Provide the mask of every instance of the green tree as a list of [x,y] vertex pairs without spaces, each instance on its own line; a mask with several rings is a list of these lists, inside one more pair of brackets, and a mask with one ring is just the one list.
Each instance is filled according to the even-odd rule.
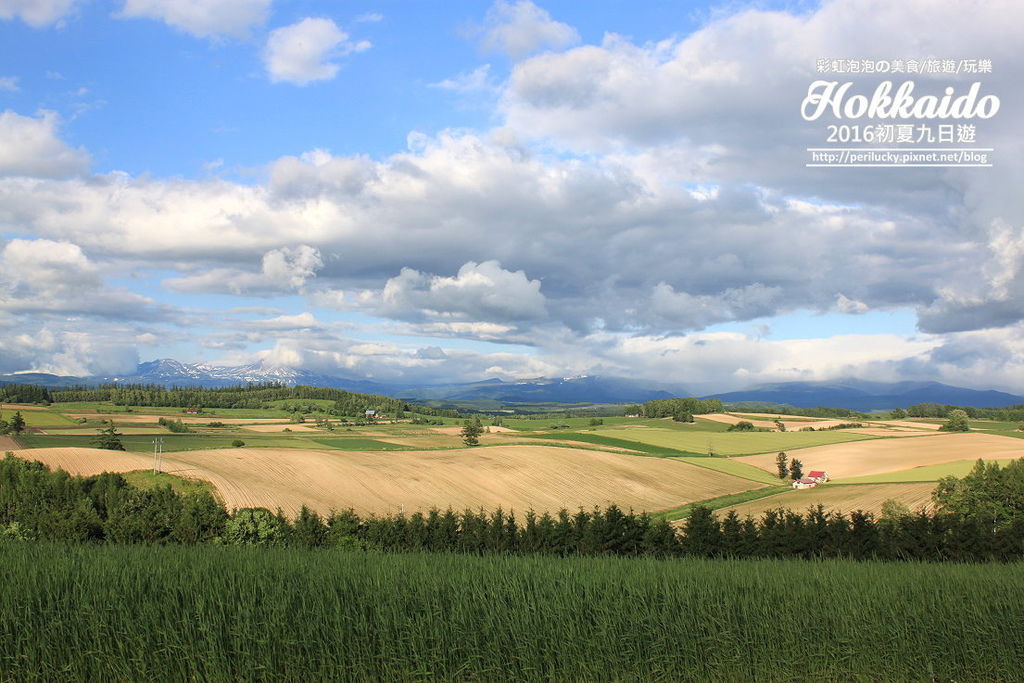
[[803,477],[802,463],[799,459],[793,458],[790,463],[789,471],[791,479],[795,481]]
[[959,409],[955,409],[948,412],[945,424],[940,427],[940,431],[959,432],[966,432],[970,431],[967,413],[963,410]]
[[121,433],[117,432],[114,424],[111,420],[109,426],[99,431],[98,435],[91,440],[91,443],[98,448],[110,450],[119,450],[124,451],[125,449],[120,439]]
[[895,408],[890,413],[890,417],[893,419],[903,419],[907,416],[907,412],[901,408]]
[[754,431],[755,427],[753,423],[749,421],[745,421],[741,420],[736,423],[728,428],[727,431]]
[[461,434],[464,444],[469,447],[475,446],[479,445],[479,436],[484,432],[478,417],[474,420],[467,420],[464,425]]
[[282,545],[287,537],[287,529],[282,526],[281,519],[265,508],[244,508],[236,511],[224,525],[224,540],[228,543],[234,545]]
[[24,431],[26,424],[24,419],[20,411],[14,413],[9,424],[9,431],[14,434],[17,435]]
[[774,425],[779,432],[786,432],[786,427],[784,423],[781,419],[777,418],[774,421]]
[[788,464],[788,455],[784,452],[779,452],[776,457],[777,470],[779,479],[786,479],[789,473]]

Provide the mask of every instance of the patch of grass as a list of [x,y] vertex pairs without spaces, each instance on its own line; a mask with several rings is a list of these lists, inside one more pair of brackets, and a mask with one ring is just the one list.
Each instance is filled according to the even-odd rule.
[[[237,436],[230,435],[194,434],[168,434],[158,435],[163,439],[165,452],[231,448],[232,442]],[[38,448],[71,447],[86,448],[93,447],[91,441],[95,434],[87,432],[80,435],[59,435],[23,434],[19,439],[25,448]],[[245,434],[244,439],[247,448],[323,448],[310,439],[299,436],[279,435],[255,435]],[[119,438],[127,451],[142,452],[152,452],[154,439],[157,435],[133,435],[127,434]]]
[[[533,419],[502,417],[502,425],[509,428],[524,431],[540,431],[549,430],[552,425],[568,425],[566,431],[573,431],[590,427],[590,421],[593,417],[578,417],[570,418],[548,417]],[[603,426],[636,424],[643,421],[637,418],[613,417],[599,417],[603,422]],[[482,417],[482,421],[486,425],[491,421]]]
[[217,498],[216,488],[208,481],[183,478],[170,473],[162,472],[155,474],[150,470],[136,470],[121,474],[129,483],[137,488],[148,490],[168,485],[177,493],[183,495],[202,493],[208,493]]
[[650,514],[655,518],[675,521],[685,519],[693,508],[699,505],[708,507],[714,510],[720,509],[779,494],[791,490],[789,485],[778,485],[761,488],[757,488],[746,491],[694,502],[674,508],[657,512]]
[[369,438],[362,438],[355,437],[351,438],[316,439],[312,441],[315,443],[327,446],[331,448],[343,450],[368,451],[385,450],[411,450],[409,446],[390,443]]
[[46,681],[255,680],[440,681],[913,681],[1019,680],[1024,663],[1020,642],[1024,620],[1024,564],[927,564],[835,561],[574,558],[352,553],[278,548],[74,546],[3,542],[0,551],[0,633],[0,667],[5,679]]
[[[72,420],[58,413],[47,410],[25,410],[20,411],[27,427],[67,426],[75,424]],[[3,419],[9,421],[17,411],[9,409],[3,409]]]
[[685,455],[699,455],[695,453],[650,444],[642,442],[611,437],[589,432],[551,432],[540,434],[522,434],[524,438],[571,441],[633,450],[649,455],[664,457],[669,457]]
[[749,480],[772,485],[778,485],[782,480],[768,472],[752,465],[727,458],[705,457],[679,457],[675,459]]

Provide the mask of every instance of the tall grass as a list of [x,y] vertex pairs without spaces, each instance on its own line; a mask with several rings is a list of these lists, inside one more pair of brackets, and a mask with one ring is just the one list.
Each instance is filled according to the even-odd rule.
[[829,562],[480,557],[451,555],[397,555],[219,547],[67,546],[0,542],[0,679],[54,681],[249,680],[558,680],[581,681],[634,680],[1015,680],[1024,668],[1024,567],[1018,565],[936,565]]

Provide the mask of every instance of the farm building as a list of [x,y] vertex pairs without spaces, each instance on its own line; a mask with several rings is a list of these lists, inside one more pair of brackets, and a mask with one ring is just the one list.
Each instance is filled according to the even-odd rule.
[[818,485],[819,482],[817,480],[810,477],[805,477],[800,479],[793,482],[792,487],[795,489],[803,489],[812,488]]
[[375,410],[370,409],[365,411],[365,417],[368,419],[372,419],[376,418],[377,415],[377,411]]
[[807,476],[807,478],[815,480],[818,483],[823,483],[828,482],[830,478],[827,471],[810,471]]

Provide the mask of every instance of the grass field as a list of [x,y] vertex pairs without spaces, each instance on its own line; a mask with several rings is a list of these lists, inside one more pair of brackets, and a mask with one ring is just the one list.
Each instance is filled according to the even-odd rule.
[[838,431],[816,432],[715,432],[670,430],[658,427],[642,428],[622,427],[599,429],[594,432],[601,436],[637,441],[659,447],[673,449],[696,454],[707,454],[711,448],[716,454],[730,456],[793,450],[828,444],[867,440],[875,437]]
[[704,467],[761,483],[772,485],[777,485],[781,482],[778,477],[759,468],[733,459],[724,458],[694,457],[679,457],[675,459],[694,465]]
[[185,478],[164,472],[155,473],[150,469],[145,470],[137,470],[123,473],[124,478],[133,486],[143,489],[151,489],[161,486],[169,486],[177,493],[185,495],[204,492],[216,495],[216,490],[213,485],[206,481]]
[[733,494],[729,494],[708,499],[697,501],[673,508],[658,511],[651,516],[672,521],[681,521],[688,517],[692,510],[699,505],[715,510],[740,504],[785,492],[789,488],[783,485],[762,486],[749,490]]
[[[312,440],[307,437],[284,435],[263,435],[246,433],[241,435],[177,434],[166,433],[158,435],[163,439],[164,448],[166,452],[231,448],[233,440],[241,438],[250,447],[273,448],[277,449],[314,447]],[[90,448],[97,433],[82,429],[83,434],[65,435],[27,434],[19,435],[19,441],[27,448]],[[127,434],[120,439],[126,450],[150,453],[153,449],[153,440],[157,435],[135,435]]]
[[[752,481],[669,459],[640,457],[600,451],[537,445],[480,447],[472,449],[417,451],[342,451],[254,448],[166,453],[162,470],[212,482],[228,507],[278,507],[294,515],[303,504],[322,512],[353,507],[357,512],[382,514],[438,508],[513,509],[520,515],[532,508],[539,512],[614,504],[639,511],[662,509],[754,488]],[[16,455],[81,475],[151,468],[151,454],[60,448],[15,451]]]
[[769,509],[784,508],[803,513],[810,507],[822,504],[829,510],[847,512],[861,510],[879,513],[885,500],[894,499],[902,502],[912,509],[930,504],[934,483],[897,483],[893,484],[873,484],[855,485],[825,484],[811,489],[786,491],[777,495],[718,509],[718,514],[722,516],[734,509],[742,518],[748,515],[758,517]]
[[[842,480],[844,484],[865,483],[935,482],[946,476],[953,476],[962,477],[970,472],[978,460],[963,460],[934,465],[921,466],[910,469],[858,477],[846,478]],[[1013,458],[994,461],[1003,466],[1013,461]],[[990,459],[985,462],[992,462]]]
[[364,451],[381,450],[410,450],[409,446],[396,444],[369,438],[353,437],[347,438],[320,438],[314,439],[315,443],[333,448],[344,450],[360,450]]
[[20,412],[27,427],[34,427],[67,426],[75,425],[74,421],[58,413],[47,410],[17,410],[5,409],[3,412],[3,419],[10,421],[15,412]]
[[958,565],[824,561],[727,561],[357,554],[260,548],[80,546],[1,543],[0,560],[0,670],[5,680],[72,681],[428,681],[1013,681],[1024,668],[1024,573],[1022,565]]

